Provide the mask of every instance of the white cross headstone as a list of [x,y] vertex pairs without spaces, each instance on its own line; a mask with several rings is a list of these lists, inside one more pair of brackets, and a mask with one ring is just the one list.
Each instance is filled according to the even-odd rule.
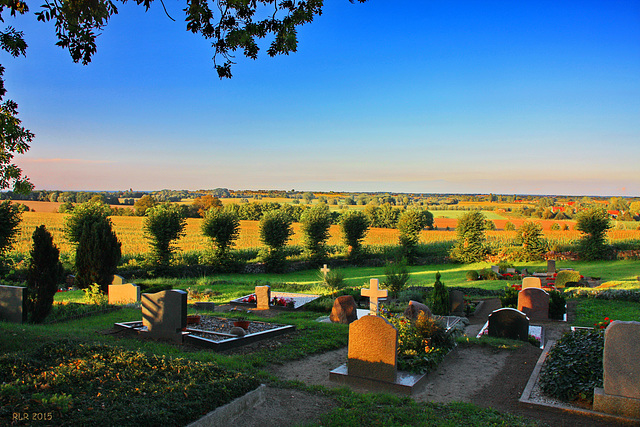
[[323,268],[320,269],[321,273],[322,272],[325,279],[327,275],[330,270],[327,266],[327,264],[324,264]]
[[379,290],[379,283],[378,279],[370,279],[370,289],[361,289],[361,295],[365,296],[370,298],[370,315],[378,315],[378,298],[387,298],[388,290]]

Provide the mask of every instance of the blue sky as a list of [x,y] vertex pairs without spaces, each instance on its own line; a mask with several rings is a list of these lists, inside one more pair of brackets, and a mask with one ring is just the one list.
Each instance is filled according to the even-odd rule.
[[298,53],[271,59],[264,53],[255,61],[238,56],[232,80],[218,80],[209,42],[186,31],[179,1],[164,1],[176,22],[167,19],[159,2],[148,12],[133,4],[122,6],[98,39],[98,52],[89,66],[74,64],[67,52],[55,46],[53,25],[36,22],[33,17],[6,18],[4,23],[22,30],[29,45],[26,58],[12,59],[2,53],[9,98],[18,102],[22,123],[36,134],[30,152],[17,160],[38,189],[109,190],[203,189],[207,188],[360,191],[606,195],[640,196],[640,1],[372,1],[354,5],[345,0],[327,0],[323,15],[300,29]]

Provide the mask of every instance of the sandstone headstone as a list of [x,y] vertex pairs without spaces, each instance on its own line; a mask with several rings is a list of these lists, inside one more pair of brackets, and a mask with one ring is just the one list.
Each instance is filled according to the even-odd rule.
[[456,316],[464,316],[464,295],[461,291],[455,290],[451,290],[449,293],[449,299],[451,310],[451,315]]
[[257,303],[257,310],[268,310],[270,305],[271,297],[271,290],[270,286],[256,286],[255,291]]
[[348,375],[395,383],[397,375],[397,346],[398,334],[396,329],[383,317],[368,315],[361,318],[350,324],[349,331],[348,354]]
[[522,282],[522,288],[523,290],[529,288],[542,288],[540,278],[536,277],[525,277]]
[[365,296],[370,298],[370,315],[377,315],[379,305],[378,301],[382,298],[386,298],[388,294],[387,290],[379,290],[379,279],[370,279],[370,289],[361,289],[361,295]]
[[413,320],[417,319],[421,312],[427,317],[432,317],[432,313],[428,306],[418,302],[412,300],[407,307],[404,312],[404,316],[409,319]]
[[136,285],[131,283],[117,285],[113,284],[108,286],[108,304],[124,304],[135,303],[140,301],[141,295],[140,287]]
[[489,316],[488,321],[488,336],[504,338],[517,339],[524,341],[528,341],[529,320],[525,314],[518,310],[511,308],[502,308],[492,312]]
[[327,264],[324,264],[322,269],[321,267],[320,271],[323,273],[323,276],[326,280],[326,277],[330,270],[327,266]]
[[550,297],[548,293],[542,289],[529,287],[529,288],[521,290],[518,295],[518,310],[526,314],[527,317],[531,320],[535,320],[539,321],[548,320],[549,304]]
[[26,302],[26,288],[14,286],[4,286],[0,286],[0,319],[12,323],[22,323],[27,320],[26,316],[27,316],[25,304]]
[[118,275],[114,275],[112,281],[112,285],[122,285],[126,283],[124,278],[123,277]]
[[547,272],[548,274],[552,274],[556,273],[556,261],[554,260],[547,260]]
[[330,316],[330,320],[335,323],[348,324],[352,323],[353,321],[357,320],[357,306],[354,298],[350,295],[344,295],[335,299],[332,310]]
[[181,335],[182,329],[186,328],[187,322],[187,292],[180,290],[168,290],[150,294],[142,294],[142,310],[143,324],[147,329],[150,336],[161,338],[166,338],[181,341]]
[[604,389],[595,388],[593,410],[640,419],[640,322],[634,321],[612,321],[605,331],[605,339],[603,363],[604,371]]

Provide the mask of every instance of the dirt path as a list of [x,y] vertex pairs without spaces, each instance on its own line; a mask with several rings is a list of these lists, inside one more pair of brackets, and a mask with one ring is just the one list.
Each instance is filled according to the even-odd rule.
[[[541,350],[530,345],[526,345],[515,351],[504,350],[475,346],[459,346],[447,356],[435,372],[429,374],[427,384],[412,397],[417,401],[445,403],[455,401],[464,401],[536,419],[553,426],[587,426],[602,427],[616,425],[595,417],[587,417],[552,409],[528,406],[518,402],[540,354]],[[305,424],[317,420],[324,413],[330,410],[334,405],[326,398],[297,391],[267,388],[267,400],[235,421],[240,425],[273,426],[281,427]],[[300,381],[308,385],[320,385],[329,388],[341,386],[329,380],[329,372],[347,361],[347,349],[343,348],[296,361],[271,366],[266,370],[281,379]],[[477,315],[470,319],[469,334],[475,334],[486,321],[489,313],[500,306],[499,300],[489,300]],[[566,322],[544,322],[547,339],[557,339],[569,328]],[[357,392],[372,392],[362,388],[350,387]]]

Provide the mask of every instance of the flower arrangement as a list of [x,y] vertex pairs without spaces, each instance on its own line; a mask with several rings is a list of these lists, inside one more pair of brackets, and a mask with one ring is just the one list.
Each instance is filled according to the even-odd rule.
[[605,316],[604,321],[595,323],[594,326],[597,329],[603,330],[607,328],[607,326],[613,321],[607,317],[606,318]]
[[279,306],[291,308],[294,308],[294,300],[290,298],[278,297],[273,297],[271,301],[271,305],[275,306]]
[[240,300],[240,302],[245,303],[249,303],[249,304],[258,302],[257,301],[255,293],[250,295]]

